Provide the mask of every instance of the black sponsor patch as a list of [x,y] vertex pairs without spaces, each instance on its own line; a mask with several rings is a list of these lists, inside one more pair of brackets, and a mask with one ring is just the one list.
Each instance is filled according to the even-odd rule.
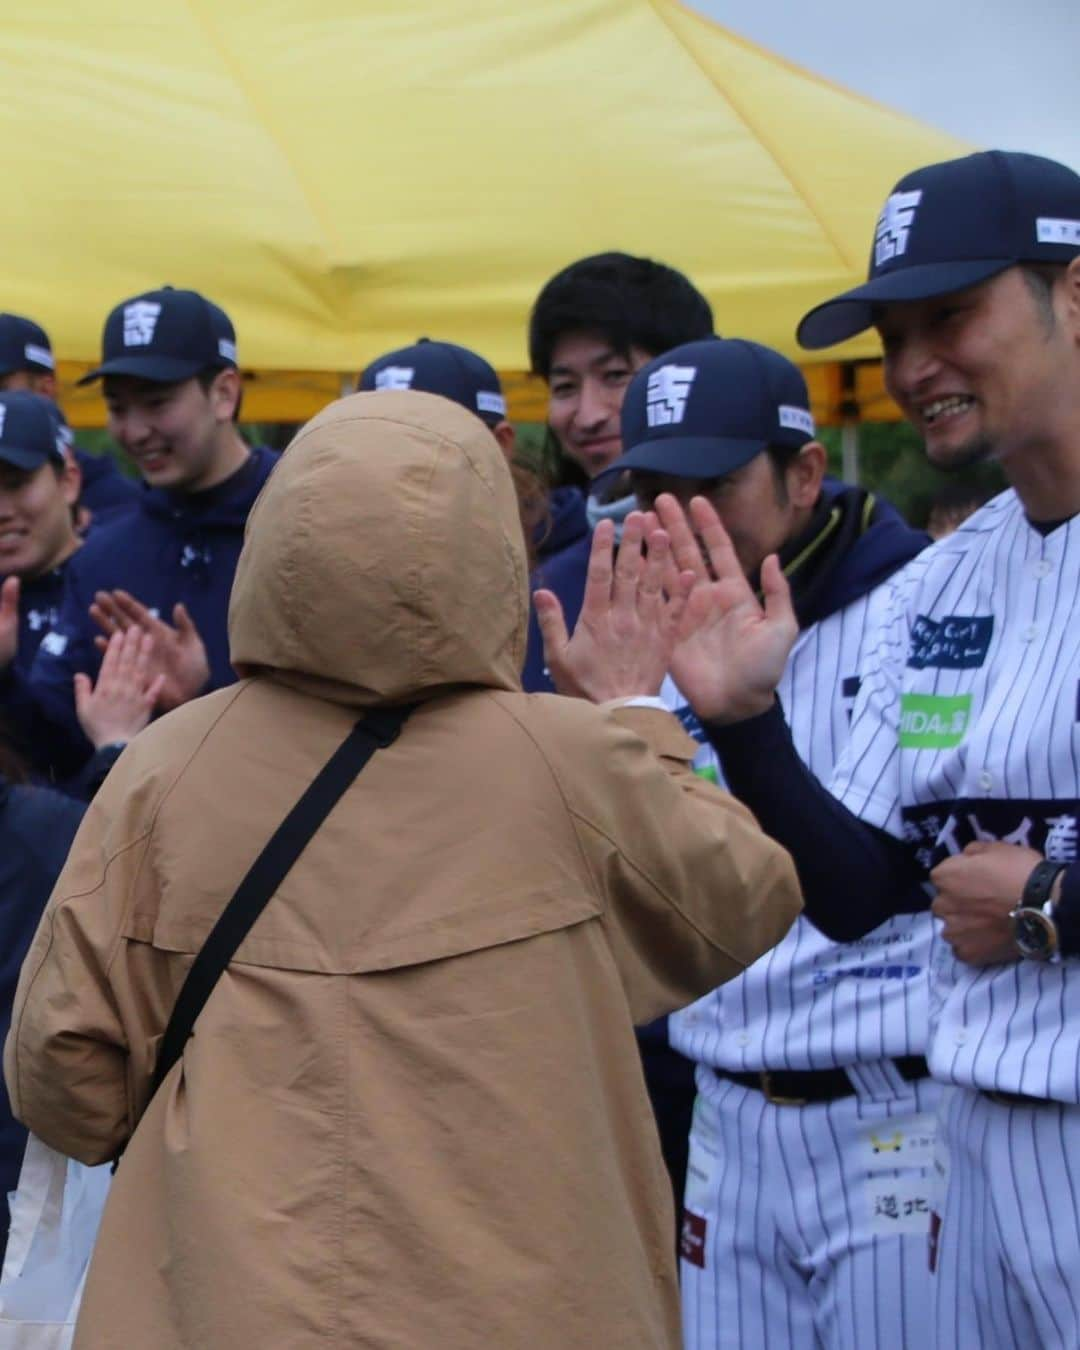
[[947,616],[937,621],[919,614],[913,625],[907,665],[911,668],[970,669],[981,667],[985,662],[993,631],[993,616]]
[[1034,849],[1052,861],[1070,863],[1080,858],[1080,799],[997,799],[977,798],[903,808],[903,833],[921,865],[928,870],[947,857],[963,851],[967,844],[976,841],[1002,841]]

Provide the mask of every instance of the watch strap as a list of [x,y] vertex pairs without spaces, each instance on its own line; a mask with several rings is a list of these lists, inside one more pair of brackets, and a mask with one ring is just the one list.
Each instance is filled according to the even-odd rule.
[[1024,886],[1020,903],[1021,907],[1043,910],[1050,900],[1052,888],[1059,874],[1066,870],[1067,864],[1044,859],[1035,865]]

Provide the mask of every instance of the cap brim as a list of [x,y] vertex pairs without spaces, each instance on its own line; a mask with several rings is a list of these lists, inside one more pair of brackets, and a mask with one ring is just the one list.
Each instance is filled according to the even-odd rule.
[[843,342],[873,326],[875,307],[888,303],[918,301],[962,290],[987,280],[1014,265],[1016,260],[996,258],[957,262],[933,263],[908,267],[884,274],[809,311],[800,322],[796,331],[797,340],[804,349],[817,350]]
[[117,357],[105,362],[79,379],[76,383],[81,386],[108,376],[126,376],[161,383],[176,383],[193,377],[206,368],[205,363],[161,356],[132,354]]
[[755,438],[691,437],[672,437],[639,443],[614,462],[593,480],[594,485],[626,471],[653,472],[684,478],[707,479],[721,477],[741,467],[767,448],[769,442]]
[[26,449],[12,445],[0,445],[0,462],[4,462],[21,471],[31,471],[39,468],[51,459],[59,463],[62,457],[34,450]]

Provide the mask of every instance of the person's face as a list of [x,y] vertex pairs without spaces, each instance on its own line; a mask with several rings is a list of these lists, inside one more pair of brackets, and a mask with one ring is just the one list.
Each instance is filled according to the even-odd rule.
[[651,510],[657,497],[665,492],[675,496],[687,513],[691,498],[704,495],[713,505],[731,540],[744,575],[756,578],[765,557],[780,550],[786,542],[801,531],[818,496],[824,467],[824,451],[814,442],[781,471],[776,468],[768,451],[763,451],[741,467],[718,479],[692,479],[654,473],[632,472],[629,480],[642,510]]
[[1017,452],[1041,444],[1058,420],[1057,411],[1079,377],[1076,316],[1063,298],[1064,286],[1054,286],[1054,321],[1041,309],[1021,271],[1014,267],[983,284],[936,299],[883,305],[876,323],[884,347],[884,375],[887,388],[925,442],[927,457],[939,468],[957,468],[992,457],[1004,462]]
[[107,427],[110,434],[135,463],[140,473],[150,486],[194,493],[214,485],[224,476],[221,428],[230,425],[234,399],[228,396],[236,372],[222,370],[207,391],[195,377],[175,384],[162,384],[124,376],[107,377],[104,392],[108,413]]
[[592,479],[621,455],[620,413],[627,386],[634,372],[652,358],[639,348],[631,348],[629,358],[617,353],[606,339],[596,334],[572,333],[561,337],[554,346],[549,377],[549,423],[564,454],[579,464]]
[[67,464],[61,469],[47,463],[34,470],[21,470],[0,460],[0,575],[14,575],[31,580],[57,565],[73,552],[79,542],[73,527],[71,509],[77,499],[80,487],[78,470]]

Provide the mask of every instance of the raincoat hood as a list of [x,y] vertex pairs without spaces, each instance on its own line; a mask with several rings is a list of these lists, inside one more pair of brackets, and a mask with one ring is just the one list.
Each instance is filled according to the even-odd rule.
[[479,418],[447,399],[412,391],[356,393],[334,403],[303,427],[287,449],[250,514],[229,606],[231,662],[240,674],[260,673],[336,702],[359,706],[424,699],[460,685],[519,690],[528,610],[526,552],[512,479],[500,447]]

